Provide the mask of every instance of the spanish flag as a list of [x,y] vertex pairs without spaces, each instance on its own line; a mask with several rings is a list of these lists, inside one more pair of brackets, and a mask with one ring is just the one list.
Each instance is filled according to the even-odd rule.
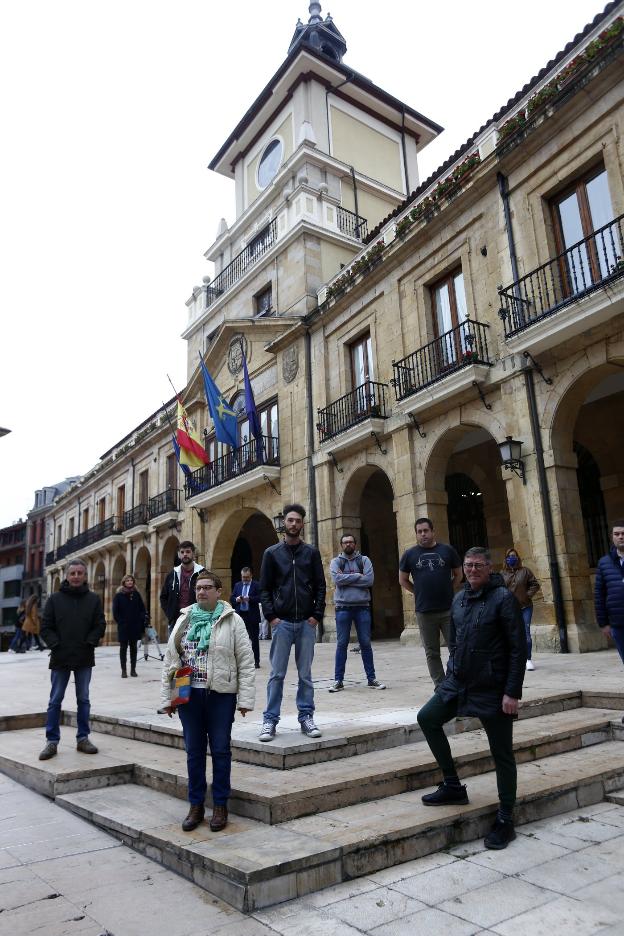
[[199,436],[184,407],[178,399],[177,408],[177,423],[176,440],[180,451],[179,462],[181,466],[187,466],[192,470],[199,468],[209,463],[209,458],[200,441]]

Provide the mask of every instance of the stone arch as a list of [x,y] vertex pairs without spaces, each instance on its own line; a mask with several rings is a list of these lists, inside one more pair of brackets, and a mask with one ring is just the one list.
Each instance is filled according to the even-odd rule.
[[137,550],[134,559],[134,568],[132,573],[135,577],[136,581],[136,586],[144,601],[148,614],[151,614],[151,555],[147,546],[143,545]]
[[105,598],[107,585],[109,585],[106,578],[106,571],[104,562],[102,559],[98,559],[93,568],[93,578],[91,584],[92,589],[99,595],[103,606],[105,605]]
[[381,467],[373,462],[355,469],[346,479],[342,496],[341,515],[336,531],[335,555],[339,552],[341,535],[345,532],[352,532],[357,537],[362,553],[370,557],[375,571],[375,583],[371,593],[372,605],[373,635],[375,639],[400,637],[404,625],[402,609],[402,598],[397,574],[399,558],[396,515],[394,508],[394,489],[389,477]]
[[[229,595],[233,581],[238,577],[241,565],[252,565],[254,577],[258,578],[263,552],[269,546],[279,541],[271,520],[263,513],[251,507],[242,507],[232,512],[223,522],[215,536],[209,567],[213,571],[223,580],[224,594]],[[242,551],[240,540],[245,540],[248,548]]]
[[54,578],[52,587],[52,591],[55,592],[59,591],[61,586],[61,579],[57,574]]
[[178,552],[180,540],[174,535],[169,535],[163,544],[161,550],[160,568],[162,580],[174,566],[179,564]]
[[114,558],[111,570],[111,585],[113,596],[121,585],[121,581],[126,572],[126,561],[124,553],[120,553]]

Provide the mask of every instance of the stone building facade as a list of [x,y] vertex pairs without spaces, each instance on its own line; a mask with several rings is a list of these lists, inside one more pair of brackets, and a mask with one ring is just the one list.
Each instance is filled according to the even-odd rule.
[[[413,543],[416,517],[431,516],[439,538],[461,549],[488,544],[498,565],[513,544],[543,584],[533,620],[538,648],[586,651],[604,645],[593,618],[592,577],[596,561],[608,543],[608,520],[624,513],[624,481],[620,427],[624,388],[624,208],[622,125],[623,3],[612,3],[428,180],[418,180],[418,153],[442,128],[342,64],[346,45],[335,24],[312,4],[309,24],[298,26],[286,60],[212,160],[210,168],[234,179],[237,218],[230,228],[223,220],[207,255],[217,274],[192,291],[184,337],[188,344],[187,408],[202,430],[211,463],[196,473],[166,526],[110,533],[119,538],[90,553],[96,582],[135,567],[141,548],[149,551],[151,606],[180,536],[197,542],[201,561],[223,577],[228,588],[245,564],[259,570],[263,550],[278,538],[282,504],[295,499],[308,507],[305,537],[318,544],[327,567],[344,531],[354,531],[375,565],[374,636],[417,641],[413,603],[398,587],[398,556]],[[120,444],[81,484],[93,512],[103,497],[114,515],[119,485],[129,491],[139,457],[154,461],[160,492],[167,490],[167,430],[157,425],[131,453]],[[216,441],[203,394],[198,351],[228,404],[239,416],[239,445],[235,450]],[[262,421],[262,443],[251,438],[244,406],[243,352]],[[58,503],[56,544],[65,544],[72,512],[79,523],[75,491]],[[323,639],[335,636],[330,599]]]

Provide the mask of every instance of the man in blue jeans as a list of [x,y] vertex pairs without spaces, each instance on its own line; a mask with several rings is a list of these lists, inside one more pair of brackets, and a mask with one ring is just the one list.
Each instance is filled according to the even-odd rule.
[[97,754],[97,748],[89,739],[89,719],[90,711],[89,688],[94,661],[94,650],[104,635],[106,624],[100,597],[88,588],[86,563],[80,559],[70,561],[61,589],[49,597],[44,608],[41,630],[41,636],[50,649],[51,690],[46,721],[46,744],[39,756],[39,760],[46,760],[56,755],[60,736],[60,721],[62,701],[72,673],[74,673],[77,707],[77,751],[88,754]]
[[314,692],[311,674],[311,668],[315,646],[317,625],[322,622],[325,606],[326,586],[321,557],[318,549],[304,542],[301,538],[306,511],[301,504],[287,504],[283,509],[285,534],[282,542],[268,548],[264,553],[260,576],[261,605],[272,632],[270,655],[271,672],[267,686],[267,707],[263,714],[263,723],[259,741],[273,741],[280,716],[284,680],[293,643],[298,674],[298,687],[296,699],[301,732],[312,739],[322,736],[314,721]]
[[335,598],[337,642],[335,660],[335,682],[330,692],[342,691],[348,646],[352,623],[355,624],[363,664],[369,688],[384,690],[386,686],[376,679],[371,641],[371,589],[374,579],[374,573],[371,561],[357,550],[356,537],[352,534],[344,534],[341,538],[341,553],[333,559],[330,565],[330,574],[336,587]]

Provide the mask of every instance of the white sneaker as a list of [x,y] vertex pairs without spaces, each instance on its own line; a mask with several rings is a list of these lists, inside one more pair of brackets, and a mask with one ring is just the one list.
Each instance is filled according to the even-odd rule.
[[527,660],[526,665],[526,670],[529,671],[533,671],[535,670],[535,666],[531,660]]
[[321,732],[315,724],[311,716],[306,716],[300,723],[301,732],[307,736],[313,738],[321,737]]
[[258,737],[258,740],[265,742],[272,741],[275,737],[276,731],[276,727],[274,723],[268,720],[264,720],[261,732]]

